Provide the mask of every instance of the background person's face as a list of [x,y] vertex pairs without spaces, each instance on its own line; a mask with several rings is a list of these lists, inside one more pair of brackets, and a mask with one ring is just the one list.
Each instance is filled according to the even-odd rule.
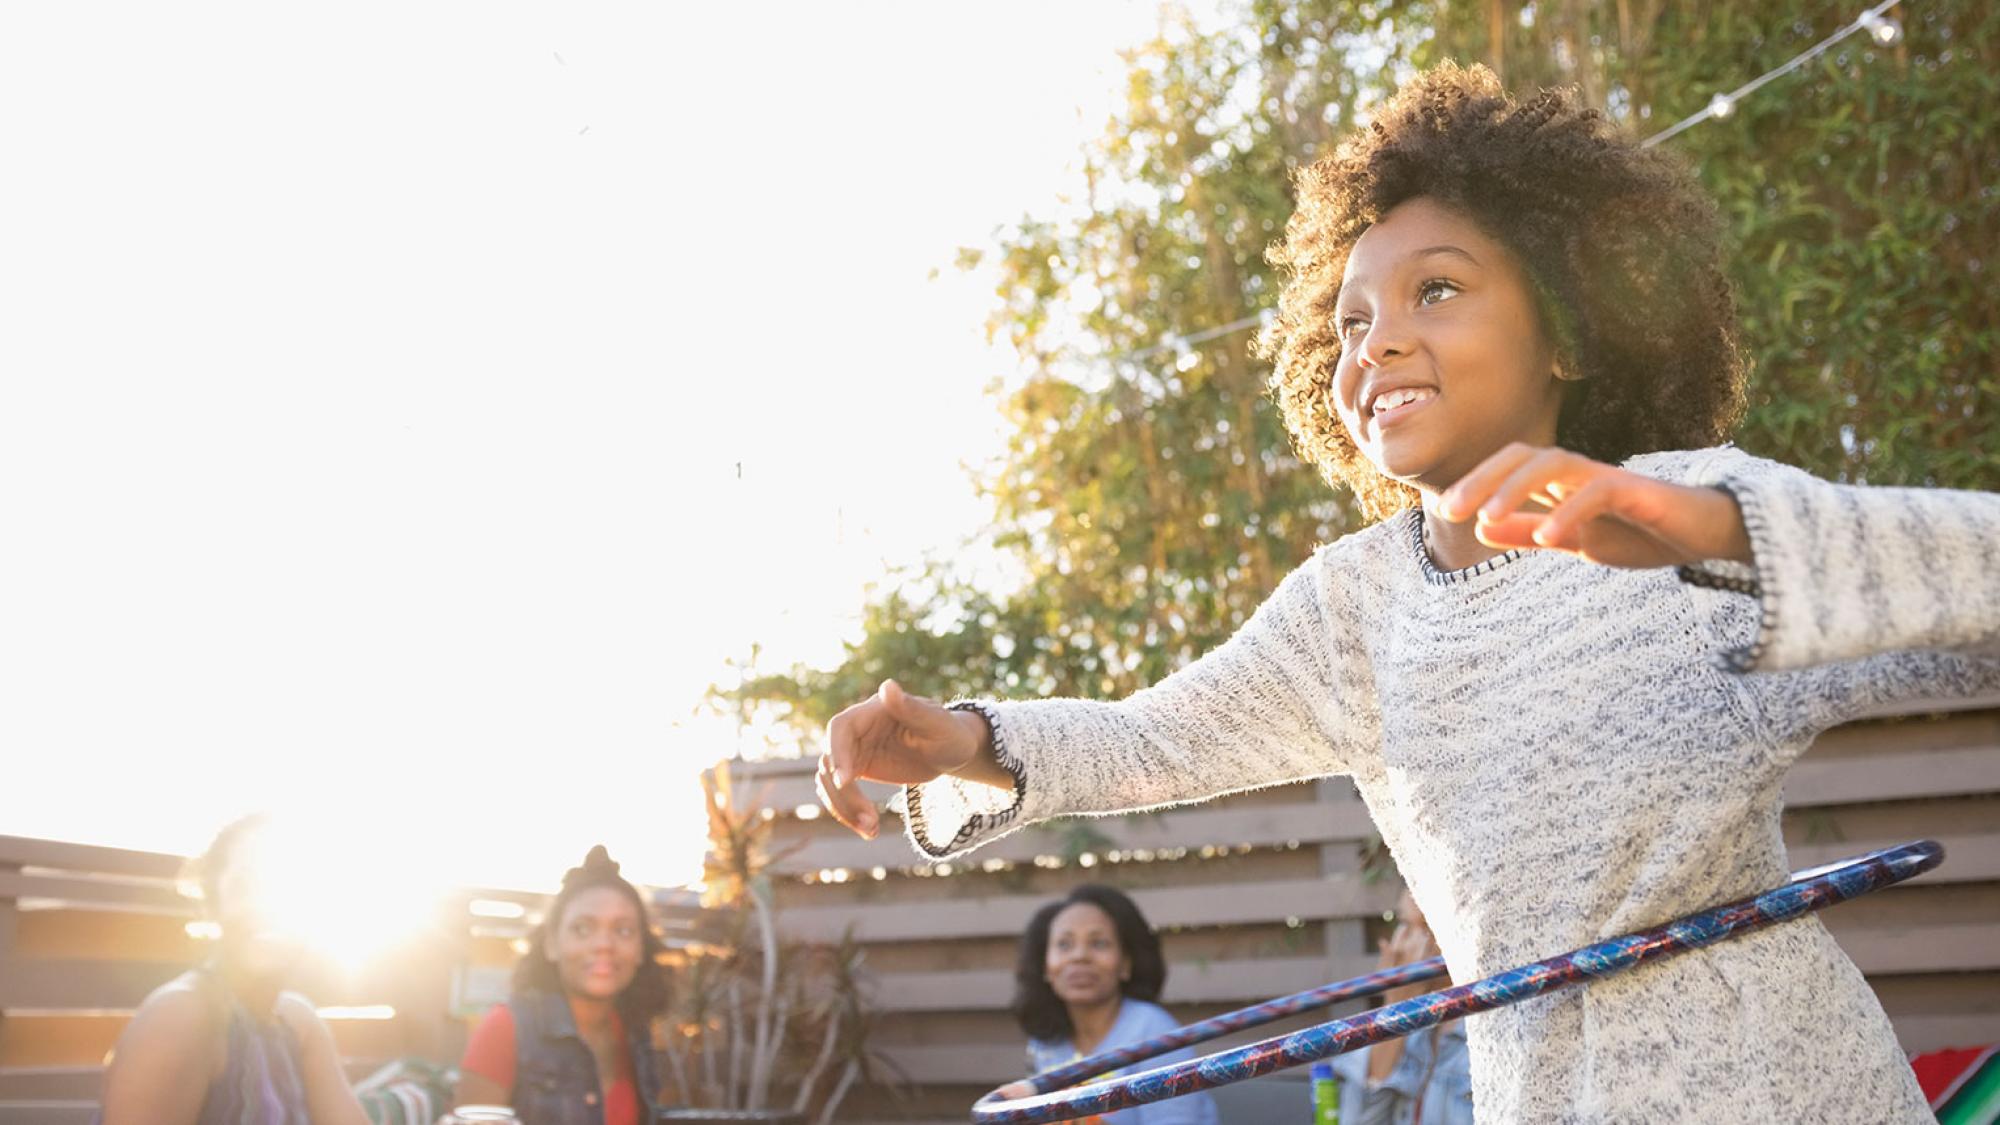
[[[1335,313],[1344,344],[1333,387],[1334,409],[1361,453],[1386,475],[1435,491],[1445,488],[1511,441],[1553,445],[1563,386],[1553,375],[1554,352],[1541,327],[1527,275],[1512,253],[1458,212],[1421,196],[1396,207],[1362,235],[1351,252]],[[1415,397],[1379,397],[1385,387]]]
[[286,975],[304,956],[306,940],[298,910],[290,908],[300,889],[287,883],[271,852],[269,833],[253,832],[238,840],[216,881],[216,899],[208,909],[221,930],[219,948],[224,959],[252,977],[277,978]]
[[1051,925],[1044,973],[1053,991],[1066,1005],[1081,1006],[1103,1004],[1119,995],[1121,982],[1130,975],[1130,963],[1121,946],[1113,920],[1103,909],[1090,903],[1077,902],[1057,913]]
[[635,978],[642,954],[642,918],[636,904],[623,892],[611,887],[596,887],[580,892],[568,904],[545,942],[545,953],[557,969],[558,978],[566,994],[598,1000],[612,1000]]

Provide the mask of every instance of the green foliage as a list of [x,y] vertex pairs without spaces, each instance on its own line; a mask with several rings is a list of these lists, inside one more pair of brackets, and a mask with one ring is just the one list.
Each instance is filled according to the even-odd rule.
[[[1084,205],[1069,217],[1026,220],[1000,237],[994,254],[966,250],[960,264],[994,261],[1000,278],[990,331],[1009,340],[1031,370],[1001,401],[1012,434],[1003,464],[983,484],[996,509],[997,543],[1021,562],[1027,581],[1016,591],[977,591],[939,568],[904,579],[868,607],[862,635],[839,667],[751,679],[716,696],[736,707],[773,706],[802,727],[816,726],[893,674],[930,694],[1122,696],[1180,666],[1230,633],[1311,547],[1358,525],[1350,506],[1293,457],[1243,330],[1175,351],[1158,343],[1233,324],[1272,304],[1276,282],[1261,254],[1290,214],[1289,172],[1332,144],[1402,77],[1446,57],[1489,62],[1517,92],[1564,82],[1642,135],[1659,130],[1832,32],[1856,14],[1855,0],[1721,0],[1681,6],[1654,0],[1520,2],[1245,0],[1228,29],[1204,33],[1185,23],[1128,55],[1127,105],[1087,153]],[[1938,0],[1910,10],[1904,42],[1886,49],[1861,37],[1669,143],[1691,161],[1724,210],[1754,374],[1740,445],[1840,480],[1999,488],[2000,306],[1983,290],[2000,249],[2000,8],[1979,0]]]

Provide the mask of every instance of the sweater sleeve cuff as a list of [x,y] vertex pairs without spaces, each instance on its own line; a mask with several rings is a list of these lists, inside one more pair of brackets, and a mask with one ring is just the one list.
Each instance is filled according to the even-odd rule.
[[981,716],[990,731],[995,762],[1014,779],[1011,791],[946,775],[923,784],[906,786],[906,826],[911,843],[928,858],[943,860],[970,850],[1017,826],[1029,787],[1025,767],[1007,746],[1005,731],[995,708],[982,701],[958,701],[949,705],[951,710],[970,711]]
[[1740,511],[1751,547],[1752,561],[1746,564],[1725,560],[1712,560],[1676,569],[1683,582],[1757,598],[1760,614],[1756,634],[1748,644],[1723,651],[1717,660],[1725,670],[1742,674],[1758,669],[1774,637],[1777,626],[1778,591],[1776,558],[1777,544],[1773,539],[1763,501],[1757,490],[1738,480],[1724,480],[1710,485],[1730,495]]

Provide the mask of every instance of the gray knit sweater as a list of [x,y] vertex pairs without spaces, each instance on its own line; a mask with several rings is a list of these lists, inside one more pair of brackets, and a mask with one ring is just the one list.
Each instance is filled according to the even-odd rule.
[[[930,856],[957,854],[1048,816],[1154,808],[1314,776],[1350,774],[1436,933],[1455,980],[1465,982],[1781,884],[1790,870],[1779,830],[1782,777],[1820,731],[1897,698],[1946,697],[2000,688],[2000,495],[1837,486],[1728,448],[1639,456],[1626,467],[1664,480],[1726,487],[1738,498],[1753,545],[1755,566],[1617,571],[1547,551],[1508,555],[1462,572],[1438,573],[1426,558],[1414,510],[1319,549],[1226,644],[1169,678],[1118,703],[1065,700],[991,704],[997,750],[1020,780],[1013,793],[945,778],[908,791],[912,840]],[[1477,1107],[1487,1121],[1926,1121],[1930,1118],[1885,1016],[1863,978],[1813,916],[1468,1020]]]

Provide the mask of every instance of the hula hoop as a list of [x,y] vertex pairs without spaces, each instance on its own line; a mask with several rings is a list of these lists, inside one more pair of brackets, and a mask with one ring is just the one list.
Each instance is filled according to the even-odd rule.
[[1214,1055],[1072,1089],[1076,1082],[1188,1045],[1381,988],[1443,975],[1440,958],[1327,985],[1189,1025],[1130,1047],[1103,1053],[1029,1078],[1034,1094],[1007,1100],[996,1089],[972,1107],[972,1120],[979,1125],[1038,1125],[1124,1109],[1237,1082],[1340,1054],[1464,1016],[1483,1012],[1782,922],[1914,877],[1941,864],[1944,850],[1935,840],[1921,840],[1797,873],[1783,886],[1636,933],[1610,939],[1480,980]]

